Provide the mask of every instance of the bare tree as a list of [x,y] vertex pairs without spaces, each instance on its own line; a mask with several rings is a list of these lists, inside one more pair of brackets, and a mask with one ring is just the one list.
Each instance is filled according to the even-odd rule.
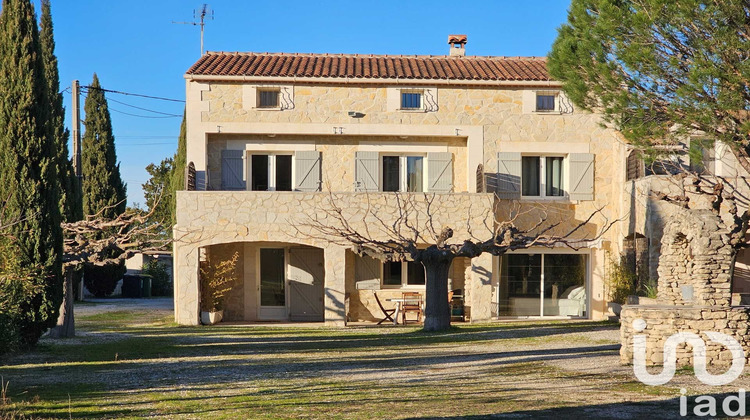
[[[331,193],[309,216],[309,221],[297,227],[297,234],[312,239],[349,247],[360,256],[368,255],[384,262],[412,261],[421,263],[425,268],[426,286],[424,330],[429,331],[445,330],[450,327],[450,308],[448,300],[448,280],[451,263],[457,257],[475,258],[484,253],[499,256],[511,251],[536,247],[565,247],[576,250],[602,237],[618,220],[609,220],[600,207],[583,220],[571,227],[564,225],[562,221],[549,221],[547,206],[537,203],[527,206],[513,201],[508,211],[501,211],[499,199],[495,198],[484,215],[483,222],[487,237],[477,237],[471,224],[472,215],[466,215],[466,238],[454,238],[454,229],[449,226],[435,226],[436,194],[420,194],[394,193],[393,198],[397,213],[393,220],[385,220],[378,207],[368,204],[364,212],[354,220],[340,204],[335,194]],[[595,218],[604,219],[596,232],[586,234]],[[518,227],[521,218],[536,219],[527,227]]]
[[50,336],[56,338],[71,337],[75,335],[75,329],[73,311],[73,284],[75,272],[84,264],[102,265],[121,262],[140,252],[165,249],[172,240],[164,238],[161,234],[163,229],[160,224],[151,220],[153,209],[149,213],[130,209],[113,219],[104,218],[102,213],[110,208],[104,208],[95,215],[87,216],[84,220],[62,224],[64,236],[63,267],[65,281],[63,302],[60,309],[57,325],[50,330]]

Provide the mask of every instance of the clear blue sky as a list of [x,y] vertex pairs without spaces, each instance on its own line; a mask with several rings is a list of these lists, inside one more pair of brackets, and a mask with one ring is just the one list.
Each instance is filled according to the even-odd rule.
[[[502,1],[332,1],[241,1],[213,0],[208,3],[216,18],[206,24],[205,46],[208,51],[232,51],[442,55],[448,52],[447,38],[448,34],[468,34],[468,55],[542,56],[547,54],[556,35],[557,28],[566,20],[570,0]],[[73,79],[79,79],[82,85],[90,84],[93,72],[97,73],[103,88],[184,100],[184,73],[199,57],[199,30],[196,26],[172,24],[171,21],[193,21],[193,9],[201,8],[201,2],[170,0],[147,1],[51,0],[62,88],[68,87]],[[160,116],[110,101],[110,106],[121,174],[128,185],[128,202],[144,204],[141,186],[148,178],[145,166],[174,155],[181,118],[140,118],[116,112],[120,111],[138,115]],[[131,105],[173,114],[182,114],[183,104],[108,94],[108,98]],[[70,95],[66,95],[67,122],[70,127]]]

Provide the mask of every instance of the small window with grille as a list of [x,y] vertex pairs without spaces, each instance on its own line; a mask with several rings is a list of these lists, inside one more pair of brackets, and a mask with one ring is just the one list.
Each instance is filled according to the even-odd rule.
[[279,108],[280,105],[279,100],[280,89],[258,89],[258,99],[257,97],[258,108]]
[[401,110],[420,110],[424,109],[423,104],[423,91],[419,90],[408,90],[401,90]]
[[556,105],[558,93],[553,91],[538,91],[536,95],[536,112],[554,112],[556,109]]

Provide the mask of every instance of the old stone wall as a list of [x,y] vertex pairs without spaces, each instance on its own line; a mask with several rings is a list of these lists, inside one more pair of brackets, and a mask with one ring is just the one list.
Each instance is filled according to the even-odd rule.
[[[624,306],[621,315],[621,359],[623,363],[632,363],[634,350],[633,341],[635,335],[641,334],[646,336],[646,360],[651,364],[662,364],[664,360],[664,342],[674,334],[682,331],[697,334],[708,343],[706,359],[708,365],[721,365],[731,363],[731,352],[717,343],[710,344],[706,332],[718,332],[734,337],[742,345],[746,352],[750,349],[750,339],[747,334],[750,323],[750,307],[731,307],[731,265],[734,252],[729,242],[729,233],[720,215],[706,208],[686,209],[667,203],[671,206],[669,219],[663,225],[658,264],[658,287],[657,306]],[[694,356],[691,347],[683,345],[677,349],[677,365],[682,366],[692,365]]]
[[730,306],[731,301],[730,289],[731,281],[731,269],[733,250],[729,242],[729,232],[720,217],[710,210],[682,210],[673,214],[663,232],[661,243],[661,256],[659,260],[658,301],[665,304],[682,305]]
[[[731,353],[727,348],[713,342],[706,336],[705,332],[718,332],[731,336],[741,344],[746,356],[750,358],[750,337],[748,333],[750,326],[750,307],[682,306],[673,306],[660,305],[656,306],[624,306],[621,315],[621,338],[622,346],[620,351],[621,363],[632,364],[634,351],[633,338],[636,334],[646,334],[646,360],[648,365],[662,365],[664,360],[664,343],[672,335],[679,332],[687,332],[699,335],[707,345],[706,350],[706,361],[708,366],[723,366],[730,365],[732,360]],[[694,366],[692,347],[683,344],[677,348],[677,366]],[[633,323],[638,320],[645,320],[645,329],[635,328]],[[642,327],[644,322],[638,321]]]

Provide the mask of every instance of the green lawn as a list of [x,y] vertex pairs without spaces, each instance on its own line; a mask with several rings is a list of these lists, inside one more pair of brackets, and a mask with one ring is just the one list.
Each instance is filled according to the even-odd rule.
[[[33,418],[137,418],[150,416],[176,418],[418,418],[455,417],[480,418],[490,414],[514,413],[535,416],[578,416],[585,412],[593,416],[618,411],[653,415],[677,413],[677,387],[644,387],[617,363],[616,324],[592,322],[506,323],[461,326],[444,333],[424,333],[415,328],[333,328],[252,326],[177,327],[163,311],[144,316],[141,312],[117,311],[77,318],[79,338],[57,341],[45,340],[33,351],[0,359],[0,374],[8,384],[8,402],[0,410],[8,418],[24,415]],[[574,368],[576,364],[589,365],[612,364],[612,369],[602,372]]]

